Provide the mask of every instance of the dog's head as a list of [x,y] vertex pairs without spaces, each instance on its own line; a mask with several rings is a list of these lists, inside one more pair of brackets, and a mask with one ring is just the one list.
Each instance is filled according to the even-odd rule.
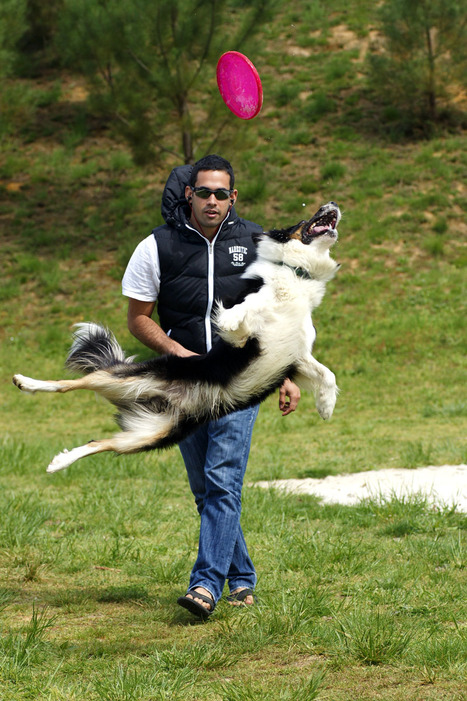
[[[307,221],[303,220],[298,224],[287,229],[279,230],[275,229],[256,236],[255,241],[258,247],[259,256],[275,262],[285,263],[292,267],[311,268],[315,269],[319,261],[330,261],[329,250],[338,238],[337,227],[341,217],[341,213],[337,203],[329,202],[321,207],[311,219]],[[332,260],[334,271],[338,265]]]

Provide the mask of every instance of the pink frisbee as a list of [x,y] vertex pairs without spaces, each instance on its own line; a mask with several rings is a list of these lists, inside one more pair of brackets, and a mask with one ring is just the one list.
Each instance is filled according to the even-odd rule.
[[221,56],[217,65],[217,81],[219,90],[223,100],[232,113],[241,118],[247,120],[254,118],[261,110],[263,99],[263,92],[260,77],[253,63],[244,55],[235,51],[228,51]]

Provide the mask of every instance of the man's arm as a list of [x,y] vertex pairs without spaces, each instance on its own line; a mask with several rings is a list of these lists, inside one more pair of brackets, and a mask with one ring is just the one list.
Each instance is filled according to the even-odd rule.
[[128,328],[133,335],[142,343],[149,348],[161,354],[168,354],[168,353],[182,357],[190,356],[195,354],[170,338],[155,321],[151,318],[155,307],[155,302],[143,302],[129,297],[127,318]]

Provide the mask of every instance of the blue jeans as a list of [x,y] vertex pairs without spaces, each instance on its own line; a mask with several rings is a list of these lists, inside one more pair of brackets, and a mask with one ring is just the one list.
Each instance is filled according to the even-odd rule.
[[225,582],[229,581],[230,592],[242,586],[254,589],[256,582],[256,573],[248,552],[240,524],[242,487],[249,453],[253,428],[260,407],[256,406],[232,414],[202,426],[193,434],[179,444],[186,468],[190,485],[201,518],[198,555],[190,577],[189,589],[202,586],[211,593],[216,603],[221,596]]

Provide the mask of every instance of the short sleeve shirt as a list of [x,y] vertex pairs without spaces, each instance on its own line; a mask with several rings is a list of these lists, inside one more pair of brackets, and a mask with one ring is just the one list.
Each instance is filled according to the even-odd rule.
[[122,280],[122,291],[124,296],[145,302],[155,302],[158,298],[160,287],[160,265],[156,237],[152,234],[139,243],[134,252],[128,264]]

